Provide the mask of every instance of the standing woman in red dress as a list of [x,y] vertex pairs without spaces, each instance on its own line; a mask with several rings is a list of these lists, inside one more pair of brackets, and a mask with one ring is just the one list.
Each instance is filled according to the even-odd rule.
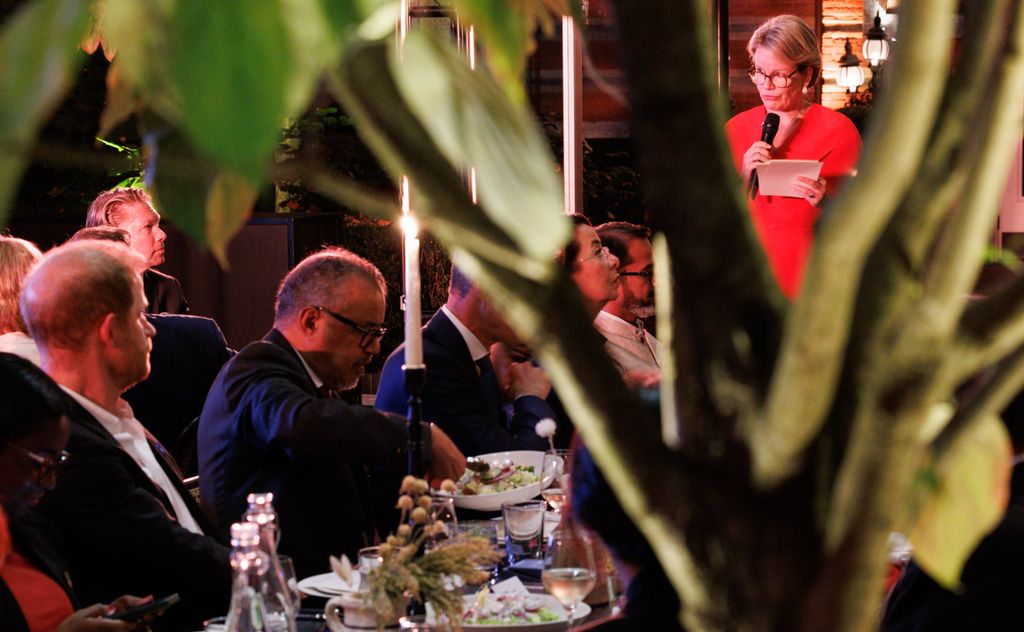
[[[745,184],[750,182],[752,172],[759,164],[772,159],[820,160],[823,164],[818,180],[797,176],[791,184],[795,197],[757,195],[749,202],[755,228],[780,288],[789,299],[799,294],[803,270],[813,242],[814,228],[823,200],[836,192],[841,181],[854,172],[861,146],[860,134],[846,116],[811,102],[808,98],[821,75],[821,59],[818,43],[812,31],[802,19],[792,15],[781,15],[769,19],[757,28],[748,43],[747,50],[751,60],[749,74],[764,104],[738,114],[728,121],[726,130],[734,161]],[[779,115],[779,127],[772,144],[761,141],[762,125],[769,112]]]

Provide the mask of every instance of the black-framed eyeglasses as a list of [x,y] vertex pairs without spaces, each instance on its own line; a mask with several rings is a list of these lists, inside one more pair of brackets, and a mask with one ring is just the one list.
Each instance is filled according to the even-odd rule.
[[376,340],[380,339],[387,333],[388,329],[381,327],[364,327],[353,321],[322,306],[315,306],[314,308],[330,316],[339,322],[352,328],[362,334],[359,344],[360,349],[364,349],[370,345]]
[[770,79],[772,85],[777,88],[783,88],[790,85],[793,77],[804,70],[804,67],[800,66],[792,72],[788,74],[782,74],[778,73],[768,74],[755,67],[748,68],[748,76],[755,85],[761,85]]
[[40,484],[59,469],[67,464],[71,457],[70,453],[64,450],[50,454],[42,454],[27,449],[14,443],[4,442],[5,446],[13,448],[25,455],[32,460],[36,467],[36,482]]
[[633,276],[640,277],[648,281],[652,280],[654,276],[654,272],[651,270],[644,270],[640,271],[618,271],[619,276]]
[[577,263],[578,262],[582,263],[592,259],[598,258],[602,258],[606,262],[610,261],[610,251],[607,247],[602,246],[598,252],[588,257],[577,259]]

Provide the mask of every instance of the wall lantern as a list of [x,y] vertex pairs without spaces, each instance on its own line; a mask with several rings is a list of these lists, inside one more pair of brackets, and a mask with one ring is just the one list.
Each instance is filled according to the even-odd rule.
[[868,61],[872,68],[876,68],[881,64],[886,61],[889,53],[889,42],[886,36],[885,30],[881,25],[880,13],[877,13],[873,21],[874,25],[866,33],[862,48],[862,54]]
[[839,68],[836,82],[839,85],[846,88],[848,92],[855,92],[864,82],[865,77],[863,68],[859,65],[861,61],[853,52],[848,38],[845,44],[845,54],[839,61]]

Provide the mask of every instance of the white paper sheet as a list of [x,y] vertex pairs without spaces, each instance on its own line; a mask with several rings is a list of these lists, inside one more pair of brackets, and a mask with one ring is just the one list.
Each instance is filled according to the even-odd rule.
[[797,175],[817,180],[823,163],[812,160],[772,160],[761,164],[757,167],[758,189],[758,195],[769,195],[789,197],[802,197],[790,186]]

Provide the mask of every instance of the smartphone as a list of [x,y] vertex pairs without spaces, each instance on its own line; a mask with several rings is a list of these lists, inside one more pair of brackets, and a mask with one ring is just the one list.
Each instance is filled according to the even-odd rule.
[[113,620],[134,621],[138,621],[152,614],[161,612],[167,608],[179,602],[181,597],[175,593],[168,596],[150,602],[140,606],[106,616],[105,618]]

